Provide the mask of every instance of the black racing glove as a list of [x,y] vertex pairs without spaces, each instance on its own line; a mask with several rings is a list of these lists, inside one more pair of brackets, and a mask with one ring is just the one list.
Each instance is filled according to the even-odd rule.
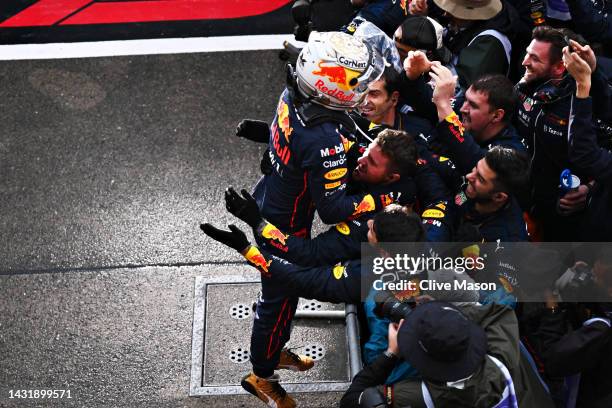
[[269,143],[270,136],[270,132],[269,127],[267,123],[263,121],[248,119],[243,119],[238,125],[236,129],[236,136],[244,138],[255,142],[262,143]]
[[209,223],[199,225],[203,232],[215,240],[220,242],[242,253],[250,244],[245,234],[238,228],[232,224],[228,226],[230,231],[219,230]]
[[242,197],[230,186],[225,192],[225,197],[226,207],[229,212],[246,223],[250,226],[255,229],[264,221],[262,216],[261,216],[259,208],[254,198],[244,189],[241,190]]
[[273,169],[272,163],[270,157],[270,150],[266,149],[263,154],[262,158],[260,162],[260,170],[263,175],[269,175],[272,173]]

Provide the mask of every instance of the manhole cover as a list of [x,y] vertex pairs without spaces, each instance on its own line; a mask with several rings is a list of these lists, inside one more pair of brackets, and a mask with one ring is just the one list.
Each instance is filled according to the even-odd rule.
[[250,316],[251,314],[251,308],[245,304],[235,304],[230,307],[229,313],[232,318],[237,319],[244,319]]
[[249,361],[249,353],[248,349],[240,347],[233,349],[229,352],[229,357],[232,362],[239,364]]
[[316,361],[322,359],[325,355],[325,348],[320,344],[309,344],[311,345],[306,345],[304,348],[304,353],[306,356],[311,358]]

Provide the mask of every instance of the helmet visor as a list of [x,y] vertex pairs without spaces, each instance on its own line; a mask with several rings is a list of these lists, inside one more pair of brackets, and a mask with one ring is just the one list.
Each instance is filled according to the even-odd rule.
[[373,82],[378,80],[382,75],[384,71],[385,67],[384,59],[381,54],[368,44],[367,41],[364,41],[369,51],[369,59],[368,63],[367,68],[358,78],[358,84],[354,89],[359,93],[364,93],[368,91],[368,85]]

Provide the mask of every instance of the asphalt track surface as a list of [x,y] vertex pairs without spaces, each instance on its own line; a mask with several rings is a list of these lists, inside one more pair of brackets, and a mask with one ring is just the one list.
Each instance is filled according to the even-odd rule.
[[196,264],[237,258],[223,247],[206,241],[198,227],[202,220],[225,224],[232,219],[224,210],[223,191],[229,184],[239,187],[253,185],[259,176],[258,163],[262,147],[233,136],[236,125],[242,118],[249,117],[270,121],[274,112],[276,100],[283,87],[283,64],[273,51],[192,54],[63,60],[1,62],[0,67],[5,84],[0,92],[4,123],[1,149],[2,223],[2,273],[130,266]]
[[[0,407],[209,407],[260,406],[254,397],[210,398],[188,398],[191,357],[191,333],[194,277],[229,274],[257,277],[238,254],[205,237],[197,226],[206,221],[221,225],[236,221],[224,210],[223,192],[227,186],[250,187],[257,181],[262,147],[234,137],[234,127],[243,117],[272,120],[278,96],[284,85],[284,65],[277,57],[277,51],[260,51],[28,61],[0,61],[0,109],[3,123],[0,139]],[[8,399],[10,389],[71,389],[72,400]],[[301,407],[333,407],[338,396],[300,395]]]

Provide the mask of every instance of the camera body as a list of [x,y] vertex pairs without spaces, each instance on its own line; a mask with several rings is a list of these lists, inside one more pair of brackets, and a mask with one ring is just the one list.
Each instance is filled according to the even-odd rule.
[[375,296],[376,305],[373,312],[380,318],[386,318],[395,323],[399,323],[400,319],[405,319],[412,311],[416,305],[416,301],[413,297],[403,301],[398,299],[397,299],[393,293],[388,291],[380,291]]

